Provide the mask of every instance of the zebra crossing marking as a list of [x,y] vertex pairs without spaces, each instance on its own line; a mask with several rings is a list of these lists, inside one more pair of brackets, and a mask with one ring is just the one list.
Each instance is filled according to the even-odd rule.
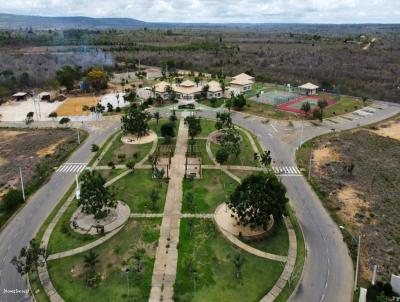
[[80,173],[84,170],[87,165],[86,163],[64,163],[55,171],[58,173]]
[[302,175],[300,170],[295,166],[273,166],[272,168],[275,173],[279,175],[285,175],[298,176]]

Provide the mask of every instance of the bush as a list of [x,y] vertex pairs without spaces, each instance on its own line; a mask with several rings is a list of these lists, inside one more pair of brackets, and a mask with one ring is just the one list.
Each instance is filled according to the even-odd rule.
[[99,146],[95,144],[92,144],[91,151],[93,152],[97,152],[99,150]]
[[216,161],[220,164],[222,165],[228,160],[229,156],[229,152],[224,148],[220,148],[216,153]]
[[21,190],[13,189],[12,189],[6,193],[3,197],[3,207],[5,211],[9,212],[15,209],[21,204],[24,202]]
[[169,119],[170,121],[175,122],[177,119],[176,115],[174,114],[170,116]]
[[163,137],[167,137],[167,136],[171,137],[175,137],[175,130],[174,132],[175,127],[174,123],[170,122],[168,123],[166,123],[161,126],[161,134]]

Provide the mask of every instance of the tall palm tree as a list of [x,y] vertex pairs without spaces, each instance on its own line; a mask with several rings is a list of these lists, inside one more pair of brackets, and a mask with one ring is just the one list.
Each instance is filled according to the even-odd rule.
[[87,255],[84,255],[84,267],[88,270],[86,271],[92,275],[94,274],[96,270],[96,265],[101,261],[98,259],[99,255],[95,253],[91,250]]
[[240,279],[241,277],[241,269],[245,261],[244,257],[239,253],[234,256],[233,261],[235,268],[235,275],[237,279]]

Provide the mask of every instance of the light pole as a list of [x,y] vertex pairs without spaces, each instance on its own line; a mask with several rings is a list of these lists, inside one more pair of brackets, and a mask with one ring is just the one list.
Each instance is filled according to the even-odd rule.
[[76,199],[79,200],[80,198],[80,189],[78,177],[78,173],[77,172],[75,176],[76,184]]
[[308,178],[310,181],[311,175],[312,161],[313,157],[312,150],[311,152],[309,161],[308,174]]
[[21,185],[21,189],[24,202],[26,199],[25,195],[24,186],[22,174],[22,170],[23,169],[19,168],[20,175]]
[[79,128],[76,128],[77,132],[77,135],[78,145],[80,145],[80,135]]
[[358,290],[357,289],[358,278],[359,272],[360,257],[361,241],[361,235],[358,236],[358,241],[344,226],[340,225],[339,228],[345,231],[352,237],[355,242],[357,242],[357,253],[356,268],[354,280],[354,291]]

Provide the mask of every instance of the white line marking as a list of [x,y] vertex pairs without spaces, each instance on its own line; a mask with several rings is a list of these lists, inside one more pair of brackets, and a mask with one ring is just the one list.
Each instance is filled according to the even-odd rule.
[[274,131],[278,133],[279,132],[276,127],[272,124],[271,123],[271,127],[272,127]]

